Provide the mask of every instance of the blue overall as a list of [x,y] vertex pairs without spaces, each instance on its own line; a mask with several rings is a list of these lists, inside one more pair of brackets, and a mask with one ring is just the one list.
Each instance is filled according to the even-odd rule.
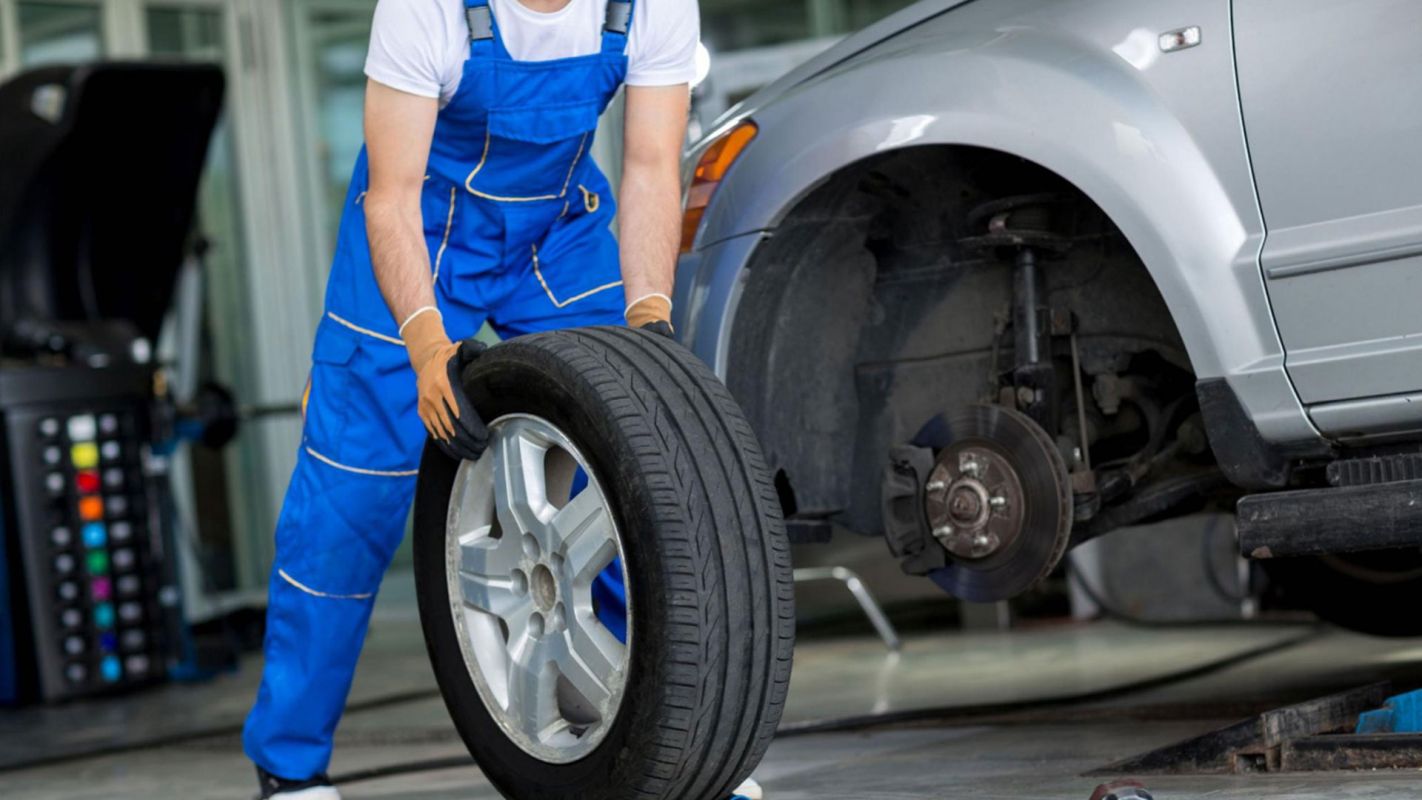
[[[276,560],[270,583],[263,681],[244,731],[244,750],[258,766],[278,777],[303,781],[325,771],[379,584],[403,536],[426,432],[417,414],[416,383],[397,329],[374,277],[362,204],[370,179],[364,151],[355,166],[314,349],[302,444],[276,532]],[[615,209],[609,185],[589,154],[599,117],[625,79],[631,3],[612,3],[599,54],[540,62],[515,61],[505,49],[487,0],[465,0],[472,42],[458,91],[438,115],[421,205],[436,297],[448,333],[456,340],[474,335],[487,320],[501,337],[583,325],[623,324],[624,303],[617,245],[609,228]],[[604,597],[623,587],[604,583]],[[603,615],[617,633],[615,615]]]

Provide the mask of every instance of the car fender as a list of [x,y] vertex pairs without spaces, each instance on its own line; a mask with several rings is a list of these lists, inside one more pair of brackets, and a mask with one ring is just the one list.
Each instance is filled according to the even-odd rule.
[[[698,239],[699,246],[722,252],[748,252],[745,247],[717,248],[713,245],[749,234],[769,235],[803,197],[837,171],[887,151],[920,146],[963,145],[995,149],[1032,161],[1074,184],[1112,219],[1146,265],[1172,313],[1199,379],[1226,378],[1267,441],[1279,442],[1318,441],[1283,369],[1283,355],[1257,261],[1264,230],[1252,188],[1235,90],[1227,11],[1216,17],[1217,53],[1173,56],[1156,52],[1156,29],[1131,20],[1097,30],[1089,20],[1029,16],[979,25],[961,21],[973,10],[1034,3],[975,3],[907,32],[781,94],[766,106],[743,110],[761,129],[717,192]],[[728,301],[722,311],[694,309],[698,325],[727,325],[735,311]],[[741,281],[697,275],[694,282],[736,287]],[[710,268],[744,270],[747,259]],[[697,341],[728,340],[699,333]]]

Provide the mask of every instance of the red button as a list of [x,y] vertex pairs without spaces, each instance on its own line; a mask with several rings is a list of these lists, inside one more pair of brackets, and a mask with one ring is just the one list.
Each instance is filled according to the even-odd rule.
[[101,487],[100,477],[98,472],[94,470],[83,470],[76,473],[76,483],[79,494],[94,494],[99,492]]

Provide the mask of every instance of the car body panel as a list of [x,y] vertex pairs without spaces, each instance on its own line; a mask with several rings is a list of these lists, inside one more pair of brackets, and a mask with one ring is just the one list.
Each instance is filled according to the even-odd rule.
[[[718,275],[745,271],[755,247],[717,247],[723,241],[772,231],[799,200],[839,169],[890,150],[927,145],[967,145],[1004,151],[1035,162],[1073,183],[1108,214],[1142,258],[1173,315],[1199,378],[1226,378],[1267,441],[1293,444],[1322,442],[1289,382],[1258,259],[1265,234],[1254,191],[1237,103],[1229,0],[1078,0],[978,0],[928,18],[871,48],[858,41],[848,60],[834,48],[794,86],[782,83],[744,103],[718,130],[751,116],[762,129],[716,192],[698,238],[699,251],[683,258],[682,276],[713,290],[687,294],[687,334],[701,355],[725,375],[724,343],[735,316],[734,290],[741,280]],[[1203,44],[1171,54],[1159,51],[1159,34],[1187,26],[1200,26]]]
[[[1305,403],[1334,403],[1365,397],[1414,393],[1422,389],[1422,214],[1422,100],[1419,96],[1417,35],[1422,29],[1422,5],[1412,0],[1235,0],[1235,16],[1239,86],[1254,173],[1268,234],[1262,260],[1291,378]],[[1383,402],[1337,404],[1314,413],[1331,424],[1350,409],[1385,408],[1412,413],[1389,424],[1422,427],[1422,404]],[[1375,429],[1382,421],[1370,415],[1356,419],[1358,429]]]

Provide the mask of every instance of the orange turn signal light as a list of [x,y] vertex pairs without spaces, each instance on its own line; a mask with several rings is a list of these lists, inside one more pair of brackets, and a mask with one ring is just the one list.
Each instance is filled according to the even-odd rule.
[[683,217],[681,252],[688,253],[693,249],[695,238],[706,209],[709,205],[716,189],[736,160],[758,133],[758,127],[752,121],[744,121],[714,141],[702,154],[692,176]]

